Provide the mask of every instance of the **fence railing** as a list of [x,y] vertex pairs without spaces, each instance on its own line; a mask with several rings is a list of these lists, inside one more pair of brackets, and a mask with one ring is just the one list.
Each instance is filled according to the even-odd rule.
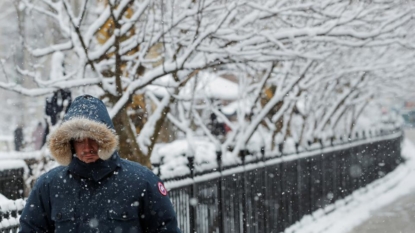
[[[258,160],[245,162],[246,152],[241,152],[242,165],[226,169],[221,167],[220,153],[218,156],[218,168],[214,171],[202,174],[194,174],[166,181],[166,185],[170,190],[169,195],[176,209],[180,228],[185,233],[195,232],[202,233],[221,232],[219,233],[241,232],[246,233],[281,232],[298,221],[303,217],[321,209],[328,213],[333,210],[324,208],[349,195],[354,191],[393,171],[402,162],[401,155],[401,148],[402,132],[398,130],[378,132],[381,133],[368,139],[365,134],[353,141],[348,141],[341,144],[299,153],[274,157],[265,154],[264,149]],[[190,171],[193,171],[192,166],[193,161],[189,160]]]
[[[246,161],[247,151],[241,151],[242,164],[237,166],[222,167],[221,154],[217,154],[218,167],[213,170],[195,174],[193,168],[193,160],[189,160],[191,175],[165,181],[166,187],[170,189],[169,195],[176,209],[180,228],[185,233],[195,232],[202,233],[216,233],[241,232],[246,233],[281,232],[305,216],[316,212],[320,208],[326,213],[333,210],[326,207],[350,195],[353,191],[365,186],[392,171],[402,162],[401,153],[402,132],[398,130],[380,132],[372,136],[363,134],[353,140],[323,148],[319,148],[294,154],[279,155],[271,155],[262,150],[256,160]],[[24,205],[24,200],[20,199],[15,201],[0,202],[0,232],[18,232],[18,220]],[[16,186],[23,188],[23,181],[18,177],[23,177],[23,170],[1,173],[0,176],[11,177],[0,181],[2,193],[7,197],[12,198],[21,197],[20,189],[10,188]]]

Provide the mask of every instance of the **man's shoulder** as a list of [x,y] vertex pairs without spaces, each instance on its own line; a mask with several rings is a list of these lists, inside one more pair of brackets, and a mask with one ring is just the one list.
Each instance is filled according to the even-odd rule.
[[130,174],[134,174],[144,176],[156,176],[151,170],[144,166],[136,162],[134,162],[124,159],[120,159],[120,163],[122,168],[123,168]]
[[38,182],[39,183],[49,183],[54,179],[57,177],[59,177],[64,174],[64,173],[67,169],[67,167],[65,166],[58,166],[46,172],[40,176],[39,175]]

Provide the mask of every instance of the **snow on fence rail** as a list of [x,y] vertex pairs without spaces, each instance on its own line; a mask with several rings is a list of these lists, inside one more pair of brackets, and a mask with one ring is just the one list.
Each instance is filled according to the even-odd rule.
[[25,204],[25,200],[21,199],[17,199],[19,200],[0,200],[0,232],[5,233],[13,232],[17,232],[19,227],[19,219],[22,212],[22,210]]
[[0,232],[5,233],[13,232],[17,232],[19,227],[19,219],[23,208],[25,204],[25,200],[22,199],[24,194],[24,181],[25,175],[29,172],[26,163],[22,160],[0,160]]
[[255,164],[270,160],[274,163],[296,158],[298,155],[303,156],[312,156],[316,153],[324,152],[328,152],[366,143],[377,140],[381,137],[391,137],[395,133],[401,134],[401,129],[391,126],[387,128],[386,124],[383,128],[369,129],[355,132],[348,136],[344,135],[340,135],[329,140],[322,140],[316,143],[309,143],[309,147],[305,148],[294,144],[286,143],[279,144],[275,151],[269,151],[264,148],[259,146],[253,150],[249,149],[240,151],[239,156],[234,157],[229,153],[224,154],[220,151],[215,151],[215,147],[213,143],[195,138],[197,142],[193,142],[195,148],[195,154],[187,155],[189,146],[186,140],[181,141],[177,140],[167,145],[160,145],[155,149],[156,153],[152,155],[153,172],[166,182],[174,181],[175,185],[184,184],[183,182],[192,174],[199,177],[206,173],[210,177],[219,175],[215,171],[219,170],[219,163],[224,173],[233,172],[234,169],[240,170],[243,163],[248,164]]
[[393,171],[402,161],[400,152],[401,148],[402,131],[399,129],[380,130],[375,134],[362,134],[344,142],[331,142],[332,146],[316,148],[311,151],[307,151],[285,155],[269,155],[263,150],[261,154],[250,161],[246,161],[247,151],[241,151],[242,164],[237,166],[223,167],[218,153],[218,167],[212,171],[195,173],[192,156],[189,160],[190,174],[165,181],[165,183],[176,210],[180,227],[184,233],[191,232],[280,232],[299,221],[305,216],[316,218],[322,214],[332,211],[333,203],[344,201],[356,190],[365,186]]

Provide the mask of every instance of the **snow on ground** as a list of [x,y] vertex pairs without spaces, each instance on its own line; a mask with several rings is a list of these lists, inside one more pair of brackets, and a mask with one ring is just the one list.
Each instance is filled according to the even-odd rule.
[[5,196],[0,193],[0,203],[3,202],[10,200],[9,199],[5,197]]
[[4,152],[0,151],[0,161],[14,159],[40,159],[42,156],[41,151],[36,151],[20,152],[16,151]]
[[[163,157],[163,162],[160,168],[161,170],[161,178],[164,179],[171,178],[177,176],[186,175],[190,173],[188,166],[188,160],[186,156],[189,150],[189,144],[187,140],[181,139],[183,140],[177,140],[171,143],[162,145],[158,145],[155,149],[156,153],[153,154],[151,158],[152,163],[159,163]],[[193,144],[194,150],[195,155],[193,155],[195,164],[195,170],[199,172],[217,167],[216,158],[215,145],[206,139],[202,138],[194,138]]]
[[27,169],[27,167],[26,163],[22,160],[1,160],[0,165],[0,171],[4,170],[15,169],[21,168],[26,169]]
[[[366,187],[356,191],[346,199],[338,201],[334,205],[336,209],[328,214],[324,214],[324,210],[315,212],[312,216],[306,216],[298,223],[289,228],[284,232],[289,233],[347,233],[357,226],[361,224],[371,217],[371,212],[375,211],[391,203],[401,197],[415,190],[415,146],[410,140],[406,138],[403,143],[402,155],[407,161],[383,178],[374,182]],[[327,210],[333,208],[333,206],[326,207]]]

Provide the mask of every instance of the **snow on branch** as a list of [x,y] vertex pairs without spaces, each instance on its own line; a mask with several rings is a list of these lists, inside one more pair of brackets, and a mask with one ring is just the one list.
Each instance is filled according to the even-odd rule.
[[[41,79],[39,69],[17,68],[19,75],[31,78],[39,86],[32,89],[15,83],[10,79],[0,83],[0,88],[30,96],[45,95],[59,88],[71,88],[83,93],[90,85],[98,89],[109,105],[111,118],[127,124],[136,124],[119,117],[143,111],[144,106],[157,105],[157,110],[140,113],[141,122],[127,129],[140,127],[140,135],[130,141],[142,150],[142,156],[151,154],[157,128],[164,119],[180,130],[177,136],[191,140],[196,136],[207,137],[224,151],[230,148],[236,156],[261,130],[261,137],[268,143],[275,144],[275,134],[281,134],[284,138],[295,137],[296,142],[315,141],[319,135],[330,135],[326,131],[341,129],[340,125],[350,128],[349,122],[357,122],[361,112],[383,93],[396,93],[397,88],[412,85],[413,63],[415,44],[409,39],[414,37],[414,9],[392,1],[352,3],[338,0],[330,1],[299,0],[231,1],[208,0],[204,1],[179,1],[174,4],[166,0],[156,1],[145,0],[141,1],[124,0],[116,1],[85,1],[79,6],[70,1],[32,1],[24,0],[27,13],[46,16],[54,27],[55,41],[30,42],[29,51],[36,63],[42,64],[55,54],[64,54],[61,63],[66,65],[53,70],[61,73],[58,80]],[[202,72],[229,79],[232,90],[225,91],[219,87],[207,95],[200,87]],[[208,126],[210,120],[227,131],[220,136],[215,135]],[[140,109],[136,110],[132,106],[140,95],[146,96],[139,101]],[[210,114],[215,115],[216,119],[209,119]],[[213,81],[207,77],[206,85]],[[231,94],[237,98],[225,98]],[[124,132],[116,132],[127,137]],[[352,114],[353,120],[348,119]]]
[[70,41],[60,44],[53,45],[45,48],[39,49],[33,49],[29,50],[32,55],[36,57],[40,57],[48,55],[58,51],[65,51],[69,50],[73,48],[73,44],[72,41]]

